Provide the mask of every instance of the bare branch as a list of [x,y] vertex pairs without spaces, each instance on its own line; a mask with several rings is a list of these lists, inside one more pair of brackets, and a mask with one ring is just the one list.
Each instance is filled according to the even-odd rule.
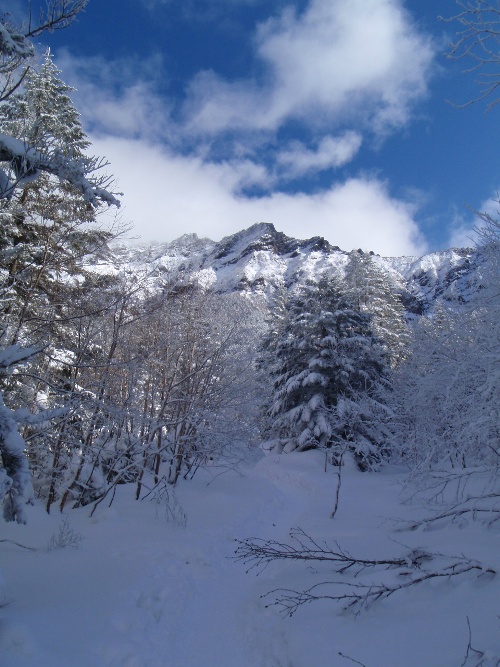
[[362,559],[353,556],[335,542],[335,550],[326,544],[320,545],[300,528],[294,528],[290,533],[290,537],[297,545],[284,544],[273,540],[264,540],[257,538],[250,538],[243,540],[235,540],[239,545],[235,551],[234,559],[250,565],[247,572],[256,567],[264,569],[274,560],[326,561],[335,565],[335,571],[342,574],[351,569],[358,573],[363,569],[377,566],[388,567],[412,567],[419,568],[423,562],[432,558],[432,554],[419,549],[411,551],[403,557],[395,559]]
[[[265,594],[262,598],[275,597],[267,606],[277,605],[285,616],[292,616],[299,607],[311,602],[324,599],[341,603],[344,609],[354,610],[358,613],[375,602],[388,598],[395,593],[435,579],[455,577],[476,571],[479,575],[496,575],[494,570],[464,556],[452,557],[415,548],[398,558],[388,559],[368,559],[355,557],[336,543],[336,549],[330,548],[327,544],[321,545],[299,528],[295,528],[290,536],[298,546],[282,543],[276,541],[251,538],[243,541],[237,540],[239,545],[233,558],[250,565],[247,572],[256,567],[264,569],[274,560],[292,560],[326,562],[333,566],[333,571],[338,574],[351,574],[351,579],[322,581],[303,591],[288,589],[275,589]],[[383,572],[396,569],[396,583],[364,583],[359,576],[368,570]],[[443,562],[442,567],[438,564],[439,559]]]
[[463,661],[459,667],[499,667],[500,663],[499,657],[487,656],[484,651],[476,649],[472,646],[472,634],[470,621],[468,615],[466,618],[468,629],[468,642],[465,656]]
[[[462,560],[436,571],[427,571],[415,577],[411,577],[402,583],[391,586],[387,584],[367,584],[348,581],[326,581],[318,583],[304,591],[297,591],[289,589],[275,589],[261,597],[275,596],[275,600],[266,606],[279,606],[284,616],[291,616],[303,605],[320,600],[330,600],[336,602],[340,602],[345,610],[355,610],[357,614],[362,610],[381,600],[387,599],[395,593],[438,578],[451,578],[475,571],[484,574],[493,575],[497,573],[491,568],[486,568],[476,561]],[[328,592],[329,588],[333,588],[332,593]]]
[[0,543],[7,543],[12,544],[21,548],[32,551],[40,551],[37,548],[24,545],[15,541],[8,539],[0,539]]
[[457,33],[457,40],[451,43],[448,51],[445,55],[451,59],[458,60],[462,59],[472,61],[472,66],[463,73],[479,72],[479,77],[477,81],[480,91],[478,96],[462,104],[451,103],[460,108],[490,98],[494,99],[488,104],[487,109],[491,109],[500,102],[500,98],[495,96],[500,85],[500,7],[492,4],[486,0],[455,0],[461,12],[449,18],[439,17],[441,21],[458,23],[461,29]]
[[32,38],[46,32],[52,32],[55,30],[64,29],[73,23],[79,13],[83,11],[88,3],[88,0],[54,0],[48,2],[45,10],[41,9],[39,15],[38,22],[33,26],[32,19],[30,12],[30,20],[24,36],[27,38]]
[[[26,74],[28,61],[35,53],[31,39],[45,32],[50,32],[68,27],[85,8],[89,0],[47,0],[44,8],[40,9],[37,21],[33,16],[31,0],[28,1],[28,20],[27,25],[17,26],[10,23],[4,15],[0,20],[0,101],[7,99],[21,84]],[[24,71],[18,74],[18,70],[25,65]]]
[[330,515],[330,518],[335,518],[339,505],[341,484],[342,482],[342,472],[343,460],[345,455],[347,451],[347,445],[346,443],[340,455],[338,463],[337,478],[337,483],[335,497],[335,502],[334,507]]
[[[490,493],[476,496],[469,496],[465,500],[452,504],[441,512],[437,512],[430,516],[416,521],[406,522],[402,522],[402,527],[398,530],[415,530],[419,528],[429,526],[438,522],[451,523],[457,521],[462,517],[467,515],[473,520],[481,519],[489,525],[491,525],[500,519],[500,494],[496,493]],[[490,506],[486,503],[490,501]]]
[[362,667],[366,667],[364,664],[357,660],[349,656],[345,655],[341,652],[339,650],[338,655]]

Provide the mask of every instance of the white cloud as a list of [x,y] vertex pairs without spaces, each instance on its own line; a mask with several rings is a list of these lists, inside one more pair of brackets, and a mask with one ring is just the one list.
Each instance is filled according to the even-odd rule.
[[[467,218],[462,215],[456,215],[450,228],[449,243],[449,247],[473,247],[478,240],[478,236],[477,231],[485,226],[485,222],[471,211],[470,215]],[[498,193],[500,190],[494,195],[480,204],[477,209],[478,213],[487,215],[496,220],[500,219],[500,203]]]
[[[56,63],[63,69],[63,76],[79,90],[75,99],[87,126],[92,132],[167,142],[172,146],[193,148],[199,155],[203,149],[208,158],[214,140],[222,140],[227,157],[246,144],[250,150],[274,143],[275,133],[289,120],[297,120],[316,137],[317,150],[296,144],[276,154],[279,175],[292,177],[345,164],[356,154],[361,144],[361,132],[385,132],[408,121],[411,105],[424,95],[433,53],[429,38],[418,33],[398,0],[310,0],[308,7],[300,16],[290,7],[258,27],[254,35],[255,55],[265,66],[260,78],[228,82],[209,71],[203,71],[186,84],[185,102],[158,93],[168,80],[159,55],[142,62],[132,58],[111,61],[100,58],[74,58],[67,52],[57,53]],[[344,132],[336,139],[331,136],[334,128]],[[173,120],[175,112],[182,110],[182,120]]]
[[294,142],[289,148],[278,153],[277,160],[285,175],[295,178],[311,171],[315,172],[334,167],[339,167],[351,161],[362,145],[362,137],[358,132],[348,131],[338,137],[326,136],[321,139],[316,150],[307,149],[301,142]]
[[450,247],[460,248],[463,247],[470,247],[474,245],[474,223],[469,220],[464,219],[464,217],[456,215],[452,222],[450,229],[449,240],[447,244]]
[[204,163],[201,158],[176,155],[138,141],[114,138],[94,139],[95,150],[109,158],[119,181],[119,186],[125,193],[123,200],[125,219],[135,222],[134,234],[140,235],[143,240],[171,240],[185,233],[196,233],[216,240],[262,221],[270,222],[289,236],[307,238],[318,235],[345,249],[360,247],[388,256],[419,254],[427,250],[412,216],[414,211],[411,203],[391,198],[384,183],[376,179],[364,178],[351,179],[315,195],[277,193],[249,198],[236,194],[245,178],[256,178],[251,165]]
[[218,134],[228,128],[274,130],[289,118],[300,119],[319,126],[355,119],[369,122],[379,133],[403,125],[408,119],[411,105],[426,93],[426,81],[434,53],[429,38],[418,33],[398,0],[312,0],[302,16],[289,8],[260,26],[255,37],[256,53],[266,67],[267,77],[265,83],[249,80],[229,84],[211,72],[203,72],[191,83],[188,116],[191,130]]
[[135,59],[108,60],[98,57],[76,58],[67,51],[63,50],[55,54],[55,63],[62,72],[62,78],[76,88],[76,92],[73,96],[76,106],[84,121],[86,128],[96,133],[150,140],[154,139],[171,141],[175,135],[169,118],[171,107],[168,100],[159,95],[157,88],[161,69],[161,58],[157,56],[139,62]]
[[[356,246],[385,255],[419,254],[427,250],[413,218],[416,206],[409,200],[393,199],[384,181],[363,175],[335,184],[318,193],[272,191],[278,183],[348,163],[360,149],[368,124],[379,133],[407,121],[411,104],[425,93],[425,79],[433,55],[429,42],[417,33],[397,0],[312,0],[301,16],[289,10],[260,26],[255,36],[255,51],[265,65],[264,79],[229,83],[206,71],[191,81],[182,121],[178,120],[179,100],[166,98],[160,91],[164,72],[158,59],[138,63],[131,59],[111,62],[93,58],[78,60],[66,53],[56,54],[56,63],[63,71],[63,78],[79,89],[76,103],[93,142],[93,152],[107,157],[123,191],[124,217],[135,224],[134,233],[146,240],[170,240],[190,231],[216,240],[261,221],[268,221],[290,236],[304,238],[319,235],[347,250]],[[299,120],[309,139],[308,143],[290,141],[283,149],[276,132],[289,119]],[[267,194],[250,197],[243,195],[245,188],[257,186]],[[214,161],[214,147],[220,152]]]

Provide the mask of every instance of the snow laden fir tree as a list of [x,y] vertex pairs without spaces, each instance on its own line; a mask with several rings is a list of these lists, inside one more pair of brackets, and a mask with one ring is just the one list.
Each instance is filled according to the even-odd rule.
[[374,334],[378,337],[385,347],[391,368],[397,366],[405,357],[409,343],[410,337],[408,325],[406,321],[406,313],[400,297],[395,288],[389,281],[388,274],[376,265],[372,255],[361,250],[353,250],[349,255],[349,260],[346,267],[344,284],[349,292],[349,297],[357,309],[371,315],[371,325]]
[[338,281],[330,277],[324,277],[317,283],[309,283],[283,303],[280,316],[274,323],[264,343],[261,365],[269,367],[273,382],[272,397],[268,406],[265,434],[269,447],[286,452],[316,448],[330,449],[338,456],[347,447],[353,452],[360,467],[364,469],[371,467],[379,458],[385,435],[378,415],[386,409],[380,398],[388,383],[388,363],[382,342],[373,333],[370,314],[362,311],[341,288]]
[[[9,306],[2,343],[13,344],[27,335],[27,330],[41,338],[40,323],[48,320],[46,312],[56,306],[63,308],[70,298],[64,298],[63,293],[69,287],[64,285],[64,277],[78,274],[84,278],[81,263],[83,257],[110,238],[111,236],[88,226],[96,221],[96,212],[80,192],[66,182],[43,172],[13,195],[8,202],[3,202],[0,212],[1,221],[0,242],[1,263],[8,275],[1,287],[9,292],[3,295]],[[24,91],[12,95],[0,108],[0,129],[27,144],[39,146],[43,152],[56,151],[66,158],[84,164],[87,159],[84,152],[90,145],[83,131],[78,113],[68,95],[71,89],[63,83],[48,51],[39,70],[30,67],[24,79]]]
[[[86,226],[95,221],[95,212],[102,202],[119,204],[104,187],[109,181],[109,177],[93,174],[104,162],[84,156],[89,145],[81,126],[78,114],[69,97],[70,89],[61,80],[48,51],[40,70],[24,61],[34,53],[28,40],[3,23],[0,53],[4,59],[2,104],[0,108],[0,160],[5,164],[0,173],[0,254],[1,258],[0,291],[2,302],[0,332],[0,381],[3,394],[0,404],[0,449],[4,468],[0,482],[5,519],[25,522],[24,504],[30,495],[30,476],[24,450],[26,444],[18,431],[18,424],[41,424],[62,413],[58,405],[46,412],[47,400],[38,401],[47,386],[61,385],[61,376],[53,362],[46,361],[54,352],[53,344],[68,337],[64,322],[71,319],[68,312],[73,296],[69,277],[78,273],[82,258],[108,239],[109,235]],[[69,12],[83,8],[84,3],[64,3],[52,8],[48,5],[49,24]],[[33,365],[23,381],[19,372],[22,366]],[[20,85],[10,86],[17,68],[23,71],[17,78]],[[43,364],[37,359],[42,351],[52,351]],[[16,33],[16,41],[4,40]]]

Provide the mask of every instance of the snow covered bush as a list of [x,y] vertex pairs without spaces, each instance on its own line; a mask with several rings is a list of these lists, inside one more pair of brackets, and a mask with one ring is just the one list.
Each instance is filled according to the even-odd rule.
[[423,318],[415,325],[409,358],[395,373],[393,383],[393,407],[397,418],[392,422],[394,449],[414,469],[428,470],[436,467],[456,469],[483,466],[497,468],[500,464],[500,326],[500,300],[498,290],[499,261],[498,242],[480,246],[482,265],[482,283],[469,302],[455,309],[441,309],[431,318]]
[[[0,390],[0,462],[2,466],[0,470],[0,499],[3,503],[3,515],[5,520],[26,523],[25,506],[32,496],[31,477],[27,459],[25,455],[25,443],[18,430],[17,423],[14,417],[14,413],[5,405],[2,393]],[[5,374],[12,365],[28,358],[33,354],[32,350],[22,350],[18,346],[13,350],[8,348],[0,353],[0,373]]]

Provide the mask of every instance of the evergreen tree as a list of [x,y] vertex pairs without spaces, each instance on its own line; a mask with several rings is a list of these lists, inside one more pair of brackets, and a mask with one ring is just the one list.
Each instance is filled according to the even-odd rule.
[[383,343],[387,350],[391,366],[395,367],[404,359],[409,342],[409,332],[405,317],[405,310],[400,298],[385,272],[376,265],[371,255],[360,250],[354,250],[350,253],[345,275],[345,282],[349,297],[360,311],[372,315],[371,324],[374,333]]
[[367,466],[377,455],[382,443],[382,434],[376,425],[375,410],[380,411],[379,390],[387,382],[383,351],[371,328],[369,315],[356,308],[341,290],[336,280],[324,278],[317,284],[308,284],[297,294],[291,297],[287,305],[287,316],[283,318],[281,330],[265,343],[273,382],[272,400],[268,410],[269,422],[266,435],[274,446],[287,451],[348,446],[355,454],[361,467]]
[[[71,373],[67,364],[81,358],[78,353],[78,319],[85,315],[90,316],[89,308],[79,308],[92,302],[90,292],[98,290],[99,279],[83,267],[83,261],[105,245],[111,234],[96,229],[95,211],[78,188],[53,175],[42,173],[14,192],[10,200],[0,199],[1,230],[0,235],[0,294],[2,305],[0,309],[0,344],[9,360],[9,349],[27,348],[25,368],[18,368],[16,373],[5,373],[0,376],[0,388],[3,392],[3,431],[0,435],[0,448],[5,469],[10,458],[7,446],[9,442],[19,442],[20,438],[15,428],[16,420],[24,423],[23,436],[27,441],[29,454],[34,464],[40,466],[42,459],[50,459],[51,440],[47,432],[48,408],[64,408],[72,413],[78,408],[68,392]],[[12,95],[0,108],[0,131],[36,148],[41,153],[49,152],[75,164],[86,164],[84,152],[89,144],[69,95],[70,89],[62,81],[48,51],[41,69],[30,68],[24,78],[22,91]],[[12,494],[17,490],[14,482],[9,492],[11,507],[18,507],[20,502],[13,503]],[[11,409],[15,409],[30,417],[15,417]],[[20,518],[15,508],[8,513],[14,518]],[[46,414],[37,420],[34,415],[39,412]],[[45,355],[34,354],[43,349]]]
[[[104,164],[97,159],[85,159],[82,152],[86,144],[79,122],[62,83],[58,79],[48,54],[38,82],[55,83],[44,88],[47,95],[33,95],[37,84],[35,69],[24,67],[35,54],[31,39],[41,34],[68,26],[87,4],[87,0],[48,0],[37,21],[30,20],[22,29],[12,25],[5,15],[0,23],[0,101],[6,103],[0,107],[0,297],[0,464],[0,500],[4,499],[4,515],[9,520],[24,521],[23,504],[29,495],[29,473],[24,451],[24,442],[18,431],[19,416],[4,401],[3,388],[20,387],[12,378],[21,379],[20,367],[39,357],[31,375],[36,377],[41,369],[39,363],[40,341],[45,338],[55,320],[53,313],[64,301],[57,298],[57,288],[65,284],[64,275],[74,260],[102,241],[102,234],[81,235],[74,225],[94,219],[87,212],[103,203],[119,206],[119,202],[107,189],[109,177],[92,174]],[[29,188],[43,175],[49,175],[39,189]],[[59,122],[60,118],[75,131],[64,133]],[[27,85],[24,95],[16,95],[23,83]],[[35,387],[30,387],[31,397],[39,394]],[[44,283],[56,289],[45,291]],[[37,419],[30,415],[29,421],[32,425]],[[72,198],[75,193],[80,193],[80,200]],[[72,184],[68,191],[61,184]],[[16,398],[24,398],[21,391]],[[30,143],[30,135],[36,143]]]
[[[104,164],[96,158],[80,160],[69,157],[64,149],[53,148],[51,143],[43,145],[41,137],[37,135],[37,143],[33,144],[12,134],[0,129],[0,199],[9,200],[18,189],[23,190],[27,184],[39,178],[41,174],[52,174],[64,182],[71,183],[74,188],[82,193],[86,202],[95,207],[104,202],[109,205],[120,206],[119,201],[106,189],[110,184],[109,178],[94,174]],[[45,8],[40,8],[38,21],[32,20],[31,8],[28,12],[30,20],[23,26],[17,26],[11,22],[8,14],[2,16],[0,23],[0,102],[10,102],[30,73],[35,51],[31,40],[42,33],[67,27],[86,6],[88,0],[47,0]],[[9,115],[6,109],[7,119]]]
[[[107,235],[90,228],[87,224],[95,222],[95,210],[78,190],[53,175],[43,174],[26,186],[8,202],[2,201],[1,217],[4,224],[0,241],[0,259],[4,271],[2,287],[8,302],[6,313],[10,325],[4,329],[4,344],[13,344],[22,339],[23,330],[29,321],[32,331],[40,325],[40,311],[43,311],[43,322],[47,322],[47,310],[58,307],[61,297],[62,278],[82,272],[80,260],[106,240]],[[70,159],[85,163],[84,150],[90,146],[80,123],[79,116],[69,96],[71,89],[63,83],[48,51],[40,70],[31,67],[24,77],[24,91],[11,96],[0,108],[0,130],[44,151],[58,152]]]
[[23,79],[23,91],[12,95],[0,108],[0,116],[2,120],[2,131],[37,147],[39,151],[47,153],[55,148],[68,158],[78,160],[85,159],[85,150],[91,146],[81,126],[79,115],[70,98],[70,94],[74,89],[66,85],[60,77],[61,72],[54,64],[49,50],[47,50],[40,68],[29,67]]

